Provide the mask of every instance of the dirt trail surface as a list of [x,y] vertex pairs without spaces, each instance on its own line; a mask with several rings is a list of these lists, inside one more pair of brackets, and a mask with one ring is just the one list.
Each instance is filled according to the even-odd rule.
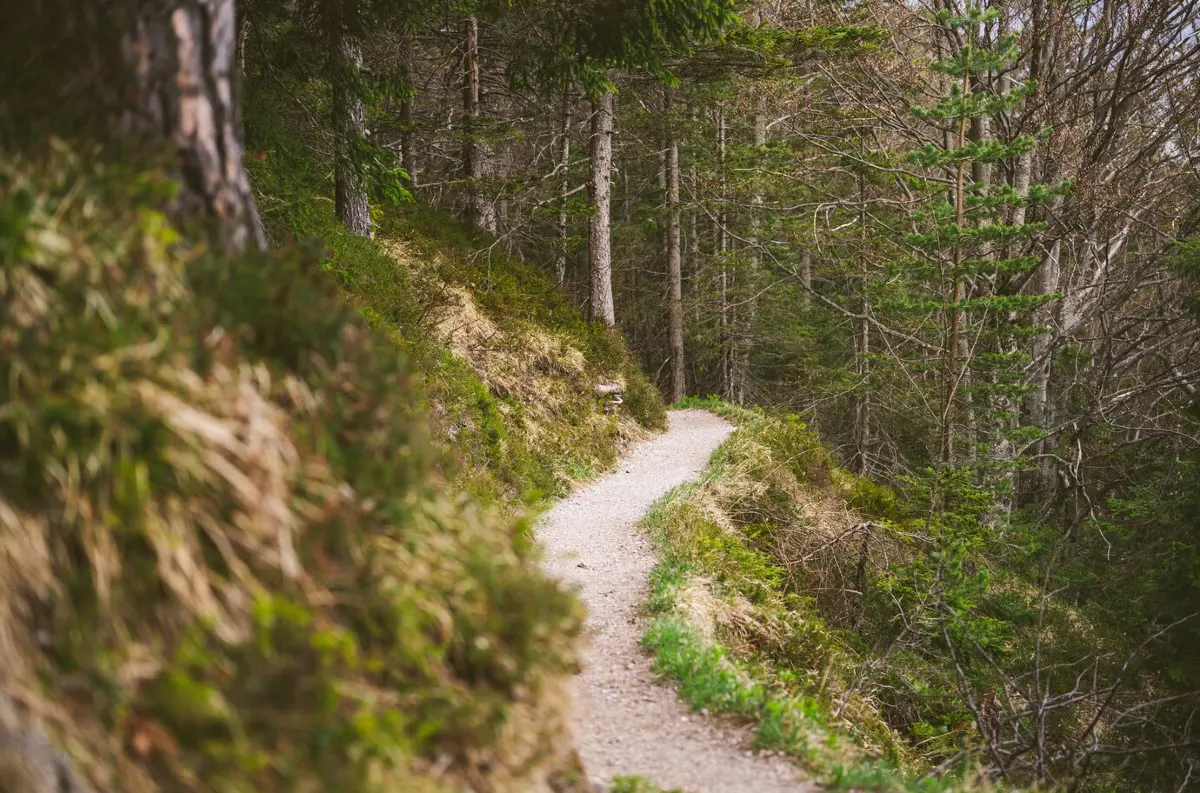
[[639,609],[648,595],[648,578],[656,559],[650,541],[635,528],[650,506],[673,487],[698,477],[710,456],[731,431],[732,426],[708,412],[691,410],[671,412],[668,432],[636,447],[616,471],[557,504],[543,519],[537,532],[547,551],[545,567],[554,574],[578,587],[588,611],[589,642],[585,651],[582,674],[575,680],[575,738],[588,773],[603,787],[615,776],[642,776],[665,788],[680,788],[690,793],[775,793],[816,790],[815,786],[797,780],[798,770],[782,758],[751,753],[747,731],[691,712],[669,685],[660,682],[651,670],[650,659],[638,645],[645,624]]

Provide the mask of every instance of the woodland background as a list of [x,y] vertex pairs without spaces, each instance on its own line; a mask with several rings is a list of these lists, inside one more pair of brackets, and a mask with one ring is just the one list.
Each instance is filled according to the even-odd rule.
[[[182,151],[169,217],[199,218],[215,251],[294,250],[297,238],[321,237],[320,269],[333,270],[354,303],[421,362],[415,328],[447,300],[435,277],[392,294],[389,272],[360,266],[406,229],[455,244],[464,262],[456,277],[502,313],[531,294],[585,311],[594,324],[571,331],[628,376],[643,424],[662,420],[615,335],[669,402],[713,394],[748,427],[744,461],[755,474],[716,498],[738,529],[736,554],[719,536],[687,535],[695,565],[716,564],[759,625],[776,618],[812,645],[743,636],[745,653],[792,676],[784,678],[878,754],[933,776],[976,765],[993,782],[1084,790],[1185,790],[1200,783],[1194,720],[1200,688],[1200,445],[1196,393],[1200,378],[1200,188],[1198,174],[1200,4],[1189,0],[752,2],[285,0],[143,1],[79,10],[42,2],[8,36],[55,46],[2,48],[7,149],[30,156],[53,134],[106,161],[143,162],[157,143]],[[816,531],[801,485],[845,500],[845,531]],[[538,664],[530,643],[517,660],[470,679],[487,685]],[[34,282],[44,277],[22,241],[5,254]],[[10,285],[4,295],[38,317],[40,303]],[[565,611],[511,619],[567,626]],[[260,329],[252,345],[302,337]],[[18,177],[8,173],[10,207],[23,207]],[[8,429],[5,444],[27,450],[26,430]],[[537,478],[523,468],[505,481],[514,490]],[[249,275],[240,287],[265,299],[270,290]],[[479,596],[482,615],[508,595]],[[286,367],[303,358],[271,348]],[[85,541],[78,558],[100,558]]]

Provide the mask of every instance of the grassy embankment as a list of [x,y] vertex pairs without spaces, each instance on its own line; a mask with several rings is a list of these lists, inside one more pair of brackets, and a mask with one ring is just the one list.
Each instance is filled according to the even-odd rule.
[[653,573],[647,609],[652,618],[642,643],[653,653],[655,670],[676,682],[682,697],[696,710],[730,715],[752,724],[757,746],[788,753],[832,789],[875,791],[948,791],[992,789],[969,774],[940,779],[924,778],[938,758],[919,737],[936,726],[897,719],[904,710],[932,719],[941,716],[953,692],[934,688],[945,676],[933,674],[905,650],[879,652],[888,614],[875,597],[887,591],[884,556],[900,565],[908,554],[894,494],[837,468],[817,438],[797,417],[737,408],[717,401],[692,399],[682,406],[708,408],[734,422],[739,430],[720,448],[700,481],[677,489],[657,504],[644,523],[664,554]]
[[[838,468],[816,435],[795,416],[736,408],[713,400],[689,400],[688,406],[709,408],[736,423],[738,430],[715,455],[701,482],[680,488],[659,503],[644,522],[664,553],[653,575],[646,643],[660,672],[676,681],[684,698],[696,709],[728,713],[752,723],[760,746],[788,752],[832,788],[890,792],[997,789],[973,772],[980,762],[997,766],[988,738],[1043,735],[1045,745],[1087,759],[1093,742],[1108,742],[1107,753],[1058,770],[1061,779],[1087,771],[1078,791],[1142,790],[1170,779],[1174,758],[1169,751],[1138,754],[1138,746],[1160,740],[1151,725],[1117,716],[1171,704],[1170,673],[1144,657],[1146,628],[1116,617],[1113,597],[1066,598],[1046,592],[1070,579],[1053,568],[1055,539],[1016,518],[1002,531],[988,521],[988,502],[970,487],[932,503],[928,476],[913,475],[889,489]],[[1029,764],[1008,744],[1011,785],[1030,784]],[[1040,695],[1051,704],[1039,719],[1031,701]]]
[[[378,242],[357,240],[338,227],[319,172],[296,154],[273,150],[255,169],[255,182],[276,247],[269,254],[219,255],[170,225],[159,209],[171,189],[163,177],[98,165],[62,150],[30,159],[11,158],[0,174],[0,336],[5,371],[0,379],[0,514],[7,537],[0,560],[4,688],[71,757],[98,791],[319,789],[401,791],[570,789],[579,779],[562,723],[564,680],[574,668],[579,607],[538,570],[528,535],[528,508],[614,461],[622,444],[662,422],[662,404],[613,336],[589,325],[532,269],[504,259],[475,260],[453,223],[416,212],[383,215]],[[621,413],[608,413],[592,386],[623,379],[628,399]]]

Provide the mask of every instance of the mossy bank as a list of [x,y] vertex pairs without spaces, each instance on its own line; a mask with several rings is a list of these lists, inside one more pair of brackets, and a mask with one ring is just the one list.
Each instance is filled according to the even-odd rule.
[[831,789],[890,792],[990,790],[990,785],[973,776],[968,758],[933,775],[933,768],[953,753],[932,753],[915,725],[897,719],[897,700],[906,697],[919,712],[937,713],[937,693],[897,689],[894,677],[905,674],[904,662],[872,644],[871,632],[885,631],[883,611],[871,601],[872,588],[885,589],[888,562],[902,563],[906,555],[898,527],[881,524],[880,509],[895,511],[895,495],[838,468],[819,440],[797,416],[738,408],[716,400],[692,400],[683,406],[706,407],[734,422],[739,428],[717,452],[700,482],[679,488],[657,504],[643,523],[664,554],[652,574],[645,647],[654,655],[654,669],[677,684],[682,698],[698,711],[729,715],[750,723],[758,748],[785,752]]
[[[171,189],[165,177],[101,167],[59,145],[51,155],[8,161],[0,175],[0,348],[4,369],[0,393],[0,514],[5,532],[0,572],[5,690],[26,720],[74,757],[79,774],[95,790],[459,790],[566,790],[581,782],[560,720],[581,620],[579,605],[539,572],[528,535],[528,508],[614,460],[623,443],[661,422],[662,403],[630,364],[619,339],[587,324],[535,272],[506,260],[474,261],[411,214],[383,218],[376,242],[343,234],[301,167],[289,173],[285,154],[255,178],[277,248],[269,254],[220,256],[173,228],[158,209]],[[615,411],[593,389],[599,381],[623,383],[626,405]],[[479,325],[466,332],[446,329],[463,313]],[[479,344],[503,345],[485,357],[474,357]]]

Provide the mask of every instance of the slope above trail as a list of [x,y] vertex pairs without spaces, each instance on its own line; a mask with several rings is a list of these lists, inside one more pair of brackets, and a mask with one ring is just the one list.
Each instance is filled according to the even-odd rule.
[[637,446],[620,464],[616,471],[557,504],[543,519],[537,533],[547,552],[545,568],[578,588],[587,609],[588,643],[584,652],[582,672],[575,682],[574,735],[585,766],[595,781],[605,784],[617,776],[642,776],[665,788],[681,788],[691,793],[777,793],[816,790],[815,785],[797,780],[797,770],[783,758],[751,753],[747,730],[691,712],[671,687],[659,681],[651,669],[651,661],[639,646],[643,620],[639,608],[647,597],[649,576],[656,560],[650,540],[635,528],[650,506],[672,488],[697,477],[733,427],[704,410],[671,411],[668,432]]

